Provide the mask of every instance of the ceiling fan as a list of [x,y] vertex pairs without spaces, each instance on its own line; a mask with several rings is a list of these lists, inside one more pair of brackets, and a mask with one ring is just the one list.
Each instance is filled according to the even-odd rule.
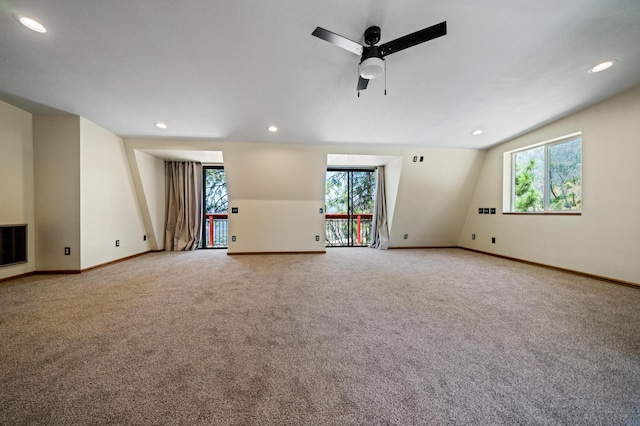
[[378,26],[372,26],[366,29],[364,36],[365,46],[320,27],[318,27],[313,31],[312,35],[324,40],[353,53],[361,57],[358,69],[359,71],[359,77],[357,85],[357,91],[366,90],[369,81],[381,75],[384,71],[384,58],[389,55],[439,37],[447,35],[446,21],[437,24],[377,46],[376,45],[380,39],[381,31]]

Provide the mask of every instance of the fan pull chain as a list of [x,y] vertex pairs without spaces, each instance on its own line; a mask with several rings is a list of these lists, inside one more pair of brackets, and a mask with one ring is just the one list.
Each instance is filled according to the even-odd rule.
[[387,74],[386,61],[384,64],[384,94],[386,97],[387,93],[387,88],[386,90],[387,82]]

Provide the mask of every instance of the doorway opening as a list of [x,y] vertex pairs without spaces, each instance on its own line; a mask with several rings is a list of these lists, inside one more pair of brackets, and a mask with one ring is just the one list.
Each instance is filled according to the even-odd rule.
[[371,228],[374,209],[375,179],[375,169],[345,169],[331,168],[327,170],[325,192],[325,205],[326,209],[325,222],[325,246],[330,247],[344,247],[367,246],[371,243]]
[[203,177],[204,181],[203,190],[203,209],[204,213],[201,243],[201,248],[207,248],[222,249],[227,248],[228,224],[228,218],[227,214],[228,206],[228,199],[225,174],[223,166],[203,166]]

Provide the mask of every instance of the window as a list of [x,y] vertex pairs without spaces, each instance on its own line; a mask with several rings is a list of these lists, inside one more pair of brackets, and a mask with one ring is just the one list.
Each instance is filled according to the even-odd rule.
[[510,152],[510,203],[508,211],[516,213],[547,213],[580,212],[582,207],[582,140],[579,133],[571,136]]

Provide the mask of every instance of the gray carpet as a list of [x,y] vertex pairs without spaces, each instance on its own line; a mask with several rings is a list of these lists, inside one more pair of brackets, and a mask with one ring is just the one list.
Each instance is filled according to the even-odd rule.
[[468,424],[621,425],[640,424],[640,290],[456,249],[407,250],[335,249],[326,254],[227,256],[225,251],[202,251],[186,253],[154,253],[78,275],[28,277],[0,283],[0,424],[74,424],[357,425]]

